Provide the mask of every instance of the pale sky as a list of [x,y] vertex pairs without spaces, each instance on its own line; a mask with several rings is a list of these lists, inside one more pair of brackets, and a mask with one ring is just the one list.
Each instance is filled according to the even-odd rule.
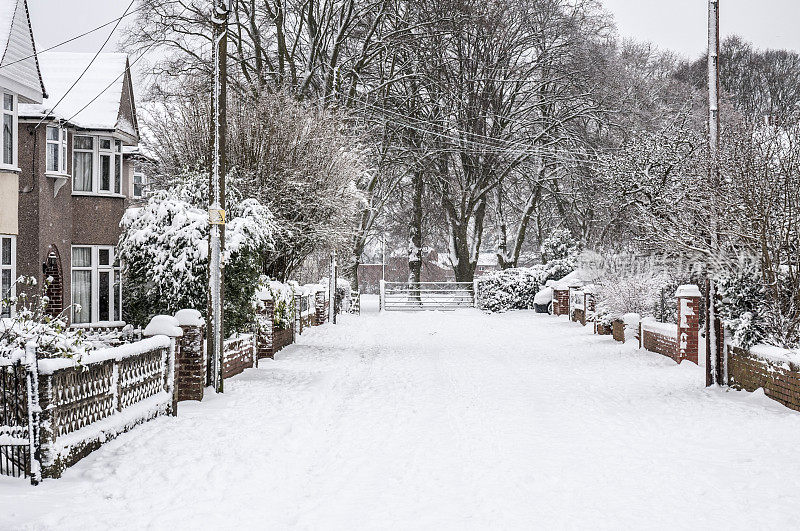
[[[693,58],[703,55],[707,47],[708,0],[601,0],[605,6],[615,17],[620,36],[653,42],[663,49],[670,49]],[[738,34],[758,48],[784,48],[800,51],[800,0],[720,0],[720,28],[721,38],[731,34]]]
[[[615,16],[620,36],[650,41],[664,49],[670,49],[691,57],[697,57],[704,53],[707,36],[707,0],[602,0],[607,9]],[[720,0],[722,37],[735,32],[760,48],[786,48],[800,51],[800,0]],[[116,18],[122,14],[130,0],[29,0],[29,7],[37,46],[40,50]],[[111,26],[60,48],[61,51],[95,52],[111,30]],[[113,37],[106,50],[115,52],[119,41]]]

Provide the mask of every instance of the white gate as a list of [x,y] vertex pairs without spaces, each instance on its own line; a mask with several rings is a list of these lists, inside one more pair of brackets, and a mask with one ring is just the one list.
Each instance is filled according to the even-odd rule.
[[381,281],[381,309],[385,311],[419,311],[442,310],[454,310],[460,308],[473,308],[475,298],[473,282],[422,282],[418,284],[413,284],[401,282],[385,282]]

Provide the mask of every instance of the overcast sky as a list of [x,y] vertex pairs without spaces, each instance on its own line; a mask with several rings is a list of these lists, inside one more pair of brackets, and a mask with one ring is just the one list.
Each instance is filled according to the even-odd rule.
[[[615,16],[620,36],[655,42],[662,49],[671,49],[693,58],[704,53],[706,44],[707,0],[602,0],[607,9]],[[800,51],[800,0],[720,0],[722,36],[736,32],[760,48],[787,48]],[[128,0],[29,0],[29,7],[37,46],[41,50],[109,21],[121,15],[128,4]],[[95,52],[106,37],[112,26],[108,27],[60,48],[64,51],[78,51]],[[108,50],[115,51],[119,42],[113,37]]]

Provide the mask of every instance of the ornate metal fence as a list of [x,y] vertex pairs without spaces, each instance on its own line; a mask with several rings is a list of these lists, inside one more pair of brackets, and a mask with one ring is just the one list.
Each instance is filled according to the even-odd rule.
[[40,481],[40,468],[34,452],[38,442],[38,395],[35,355],[35,351],[30,347],[24,358],[12,359],[0,357],[0,475],[16,477],[29,477],[34,485]]

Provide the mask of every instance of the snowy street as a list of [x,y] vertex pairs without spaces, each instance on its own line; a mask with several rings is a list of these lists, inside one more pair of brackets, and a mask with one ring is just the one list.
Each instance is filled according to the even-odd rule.
[[178,418],[162,417],[119,437],[65,472],[64,477],[34,488],[0,477],[0,529],[158,529],[299,528],[303,529],[668,528],[791,528],[800,523],[795,507],[800,503],[799,415],[759,395],[703,389],[703,369],[615,343],[565,319],[525,312],[487,315],[474,309],[448,313],[344,315],[339,323],[310,330],[271,360],[227,382],[224,396],[207,395],[202,403],[181,403]]

